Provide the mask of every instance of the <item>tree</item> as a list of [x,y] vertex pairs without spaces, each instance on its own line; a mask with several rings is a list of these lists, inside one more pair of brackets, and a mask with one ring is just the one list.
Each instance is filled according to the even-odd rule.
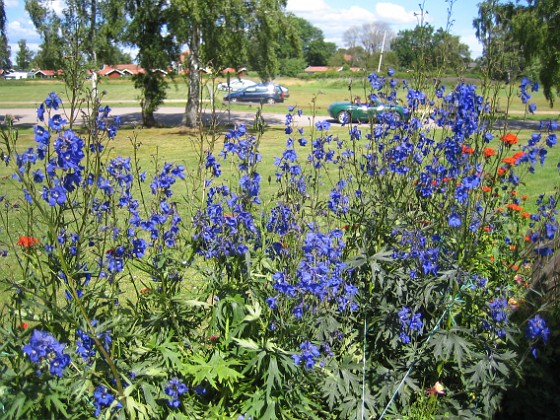
[[56,14],[52,7],[52,0],[25,0],[25,8],[42,39],[41,45],[34,62],[40,67],[50,69],[62,68],[63,52],[66,42],[61,35],[66,30],[62,27],[72,26],[78,29],[71,31],[80,35],[81,52],[91,68],[98,68],[99,63],[113,64],[127,57],[117,48],[126,23],[124,16],[124,9],[121,2],[113,0],[68,0],[62,16]]
[[47,0],[25,0],[25,8],[29,15],[36,29],[42,38],[42,42],[36,55],[34,61],[37,66],[44,69],[59,69],[62,65],[62,50],[64,42],[59,35],[61,28],[61,20],[52,8],[51,2]]
[[280,41],[285,34],[290,33],[290,26],[285,11],[286,0],[172,0],[175,12],[169,26],[180,43],[187,45],[189,52],[187,61],[189,90],[183,123],[187,126],[193,127],[199,125],[200,85],[200,68],[209,66],[218,71],[226,67],[238,67],[249,63],[263,81],[270,80],[278,73]]
[[345,45],[348,49],[358,51],[356,48],[359,47],[363,48],[364,55],[355,61],[364,61],[363,67],[373,67],[373,54],[381,51],[384,42],[385,50],[391,45],[391,41],[395,36],[389,25],[385,22],[373,22],[364,24],[360,26],[353,26],[344,31],[343,38]]
[[16,62],[17,68],[21,70],[25,70],[29,69],[31,61],[33,60],[33,53],[27,46],[26,41],[22,39],[18,41],[18,51],[16,54]]
[[483,52],[481,62],[481,68],[490,78],[498,80],[508,80],[515,77],[522,72],[525,65],[523,61],[523,54],[521,51],[521,47],[514,38],[512,28],[512,23],[511,19],[514,12],[514,8],[513,4],[502,5],[496,0],[486,1],[479,4],[478,16],[473,21],[473,25],[477,39],[483,44]]
[[560,43],[560,0],[528,0],[522,4],[509,2],[503,3],[496,0],[486,0],[479,5],[479,16],[473,23],[477,31],[477,37],[485,47],[484,56],[489,59],[496,56],[497,44],[501,41],[500,45],[504,46],[503,50],[508,54],[509,61],[515,63],[520,73],[526,71],[529,66],[535,66],[546,98],[552,106],[556,96],[560,90],[560,53],[557,48]]
[[163,74],[159,70],[166,70],[179,55],[177,45],[172,35],[165,30],[173,12],[172,8],[166,0],[126,0],[125,7],[129,19],[129,23],[124,36],[125,41],[130,45],[138,48],[137,61],[144,71],[134,76],[135,87],[141,91],[141,101],[143,125],[147,127],[153,127],[156,123],[154,116],[154,112],[163,102],[166,96],[167,83]]
[[411,69],[420,64],[419,59],[423,52],[427,52],[431,50],[431,40],[433,36],[433,26],[429,25],[419,25],[412,29],[399,31],[397,35],[391,42],[391,50],[394,51],[398,58],[399,66],[404,69]]
[[349,49],[353,49],[359,46],[360,32],[360,27],[358,26],[353,26],[349,28],[343,33],[343,41],[345,46]]
[[7,36],[6,29],[7,20],[6,18],[4,0],[0,0],[0,69],[10,69],[11,65],[10,54],[10,49]]
[[460,38],[441,28],[436,31],[434,27],[430,25],[418,25],[414,29],[401,31],[397,35],[393,40],[391,44],[391,50],[397,55],[399,66],[406,69],[413,69],[418,67],[427,68],[442,69],[448,71],[458,71],[464,67],[470,60],[470,52],[468,46],[460,42]]

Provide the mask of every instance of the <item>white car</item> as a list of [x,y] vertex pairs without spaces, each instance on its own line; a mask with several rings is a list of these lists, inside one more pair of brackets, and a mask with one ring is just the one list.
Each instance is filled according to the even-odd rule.
[[250,80],[244,79],[232,79],[231,81],[230,79],[229,88],[227,82],[219,83],[217,87],[219,91],[220,90],[222,91],[233,92],[238,91],[247,87],[253,86],[257,84],[256,82]]

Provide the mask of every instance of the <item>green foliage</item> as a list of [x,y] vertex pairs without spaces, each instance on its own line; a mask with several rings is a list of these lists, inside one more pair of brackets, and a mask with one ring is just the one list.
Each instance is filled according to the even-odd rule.
[[170,6],[164,7],[160,1],[154,0],[140,2],[128,1],[125,8],[129,21],[124,38],[128,45],[138,48],[138,64],[143,68],[143,72],[134,76],[135,87],[140,90],[143,126],[152,127],[156,124],[154,113],[163,102],[166,97],[167,83],[162,72],[169,68],[169,64],[179,55],[177,46],[171,34],[165,33],[164,29],[169,21],[170,17],[174,12]]
[[279,73],[284,76],[291,77],[295,77],[299,75],[303,71],[307,65],[305,59],[301,58],[288,58],[284,59],[281,59],[279,63]]
[[8,44],[8,40],[7,36],[6,27],[7,20],[6,17],[4,0],[0,0],[0,69],[11,69],[10,48]]
[[460,73],[470,61],[470,53],[467,45],[461,43],[458,36],[451,35],[449,32],[440,27],[437,32],[433,26],[426,24],[417,26],[413,29],[400,31],[392,41],[391,46],[392,51],[396,54],[399,65],[402,69],[413,69],[429,67],[446,71]]
[[[67,47],[72,52],[66,77],[70,115],[86,115],[84,124],[61,122],[59,98],[52,92],[39,109],[38,118],[47,123],[34,129],[35,147],[20,148],[17,131],[9,124],[1,129],[2,159],[16,176],[0,181],[11,189],[2,199],[2,247],[18,266],[1,280],[8,299],[0,311],[0,411],[4,418],[237,418],[282,419],[429,418],[491,418],[498,410],[505,392],[523,378],[523,365],[531,353],[540,352],[552,334],[543,318],[531,317],[537,312],[548,314],[538,297],[537,273],[558,234],[557,196],[539,199],[537,212],[526,214],[516,190],[555,141],[552,124],[534,137],[506,133],[493,141],[497,97],[478,95],[474,86],[460,84],[450,90],[419,77],[408,85],[373,72],[360,88],[370,96],[393,105],[406,97],[406,119],[385,111],[367,124],[348,124],[348,133],[332,129],[328,120],[300,128],[296,122],[297,109],[291,107],[283,127],[287,143],[273,164],[274,194],[265,198],[260,189],[262,158],[259,148],[264,127],[256,125],[254,133],[243,126],[203,131],[195,138],[197,159],[190,169],[155,157],[144,173],[137,154],[143,146],[136,133],[128,137],[134,154],[129,158],[111,155],[120,123],[85,85],[78,30]],[[158,18],[144,15],[148,9],[138,11],[133,29],[161,27]],[[264,2],[251,11],[260,24],[273,25],[262,9]],[[158,61],[160,54],[148,48],[139,54]],[[190,12],[204,13],[195,1]],[[140,82],[151,83],[151,72]]]
[[33,52],[28,48],[25,40],[18,40],[18,46],[19,48],[16,54],[16,64],[19,70],[30,70],[30,65],[33,59]]

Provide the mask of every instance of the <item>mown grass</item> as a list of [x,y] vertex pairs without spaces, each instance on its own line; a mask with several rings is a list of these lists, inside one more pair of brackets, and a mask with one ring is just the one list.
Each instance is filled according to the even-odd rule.
[[[196,211],[198,202],[202,200],[201,196],[193,196],[193,185],[203,182],[197,171],[203,154],[213,147],[215,155],[220,151],[224,141],[223,130],[217,133],[214,144],[209,141],[210,137],[207,133],[202,147],[198,131],[180,127],[149,129],[136,129],[125,127],[120,130],[117,138],[110,143],[110,157],[121,156],[133,156],[135,142],[138,146],[137,153],[140,169],[149,172],[145,187],[149,189],[149,180],[154,172],[154,162],[159,162],[160,167],[163,162],[181,163],[185,166],[187,175],[186,180],[176,185],[174,199],[184,215],[185,227],[191,226],[188,215]],[[282,126],[269,127],[260,139],[260,148],[262,159],[259,169],[261,176],[261,198],[267,207],[275,203],[278,189],[275,179],[275,158],[282,155],[285,148],[287,137]],[[35,221],[19,208],[23,204],[20,184],[15,181],[6,167],[0,166],[0,194],[7,196],[3,204],[10,203],[16,206],[9,210],[3,209],[4,217],[8,217],[8,230],[0,241],[0,249],[5,249],[8,242],[15,243],[20,235],[24,235],[30,225],[34,226]],[[524,178],[524,184],[519,187],[517,194],[530,196],[524,205],[526,211],[536,211],[535,201],[540,193],[553,194],[558,186],[558,173],[557,165],[560,160],[560,146],[549,150],[548,158],[543,168],[539,168],[536,174],[528,174]],[[14,278],[19,271],[15,255],[9,255],[0,259],[0,278]],[[18,150],[23,151],[34,146],[33,129],[19,129],[18,134]],[[223,174],[222,179],[236,181],[236,166],[228,161],[223,164]],[[512,153],[518,150],[530,137],[533,131],[523,130],[518,132],[520,144],[513,147]],[[332,125],[331,134],[347,139],[348,128]],[[313,127],[307,126],[304,133],[308,140],[314,138]],[[321,187],[321,194],[326,197],[332,186],[325,184]],[[365,125],[361,128],[365,134],[369,128]],[[493,146],[498,147],[498,139]],[[303,154],[299,159],[306,160]],[[5,299],[0,298],[0,304]]]

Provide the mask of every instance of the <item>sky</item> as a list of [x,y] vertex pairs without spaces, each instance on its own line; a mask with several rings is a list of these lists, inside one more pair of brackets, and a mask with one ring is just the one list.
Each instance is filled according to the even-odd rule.
[[[377,21],[387,22],[396,33],[401,30],[414,28],[421,16],[421,10],[424,10],[424,20],[436,28],[446,28],[448,23],[450,0],[395,0],[385,1],[363,0],[287,0],[287,10],[305,19],[323,31],[325,41],[335,43],[340,47],[344,47],[343,34],[349,27]],[[4,0],[6,10],[8,38],[11,48],[13,62],[18,48],[17,44],[20,39],[24,39],[31,50],[37,51],[41,41],[29,17],[24,8],[24,0]],[[461,41],[469,46],[472,58],[480,57],[483,49],[476,40],[472,23],[478,12],[478,0],[454,0],[451,8],[450,27],[450,32],[460,37]],[[64,0],[51,0],[54,10],[60,12],[64,6]]]

